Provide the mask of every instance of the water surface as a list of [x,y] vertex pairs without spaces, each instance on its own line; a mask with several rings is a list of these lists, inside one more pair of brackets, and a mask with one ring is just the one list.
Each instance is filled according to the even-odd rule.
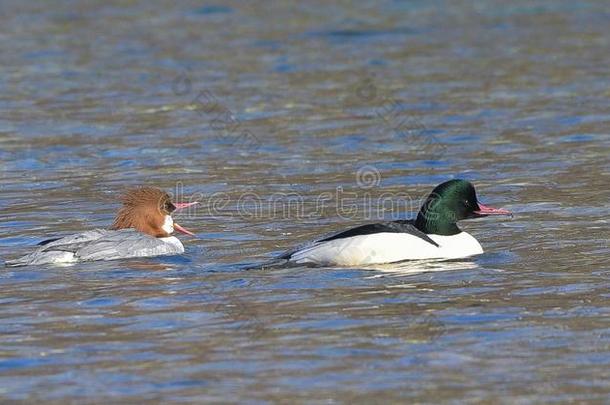
[[[177,257],[3,269],[0,273],[0,397],[6,400],[74,402],[206,401],[265,402],[454,402],[606,402],[610,394],[610,332],[608,218],[610,159],[609,13],[605,2],[393,1],[354,4],[296,3],[104,2],[2,2],[0,20],[2,40],[0,76],[0,260],[23,254],[44,237],[109,225],[117,208],[116,194],[129,186],[147,184],[165,188],[181,199],[199,199],[201,206],[176,218],[197,233],[198,239],[183,238],[187,254]],[[327,232],[379,219],[414,215],[422,199],[438,183],[457,176],[473,181],[483,202],[513,210],[514,219],[482,219],[462,224],[484,246],[486,253],[470,260],[353,268],[255,268],[294,245]],[[404,201],[398,208],[379,201]]]

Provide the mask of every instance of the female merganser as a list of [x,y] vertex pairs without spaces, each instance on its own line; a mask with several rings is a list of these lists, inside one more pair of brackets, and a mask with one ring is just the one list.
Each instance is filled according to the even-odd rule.
[[110,260],[125,258],[180,254],[185,250],[179,239],[171,235],[175,230],[194,237],[194,234],[173,221],[171,213],[198,203],[172,203],[170,196],[162,190],[152,187],[140,187],[129,190],[121,199],[123,204],[109,230],[96,229],[78,234],[43,241],[35,251],[18,259],[6,262],[7,266],[37,265],[55,263],[71,263],[83,261]]
[[475,190],[472,184],[464,180],[454,179],[438,185],[427,198],[415,220],[402,220],[364,225],[325,237],[288,252],[280,257],[294,263],[301,264],[331,265],[338,266],[351,266],[390,263],[408,260],[433,259],[451,259],[462,258],[483,253],[482,247],[474,237],[458,228],[456,222],[463,219],[476,218],[492,215],[512,215],[507,210],[488,207],[478,202]]

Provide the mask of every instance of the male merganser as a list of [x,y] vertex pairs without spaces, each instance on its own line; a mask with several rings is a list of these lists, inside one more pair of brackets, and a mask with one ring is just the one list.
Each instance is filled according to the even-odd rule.
[[478,202],[474,186],[466,180],[454,179],[438,185],[427,198],[415,220],[402,220],[364,225],[322,238],[286,253],[280,257],[294,263],[323,265],[350,266],[390,263],[408,260],[433,259],[451,259],[462,258],[483,253],[482,247],[474,237],[458,228],[456,222],[463,219],[483,217],[489,215],[512,215],[509,211],[486,206]]
[[184,252],[184,248],[179,239],[171,235],[175,230],[194,237],[194,234],[173,221],[171,213],[198,203],[172,203],[170,196],[162,190],[152,187],[140,187],[129,190],[121,199],[123,204],[109,230],[97,229],[73,235],[43,241],[35,251],[18,259],[6,262],[7,266],[37,265],[55,263],[71,263],[83,261],[110,260],[125,258],[180,254]]

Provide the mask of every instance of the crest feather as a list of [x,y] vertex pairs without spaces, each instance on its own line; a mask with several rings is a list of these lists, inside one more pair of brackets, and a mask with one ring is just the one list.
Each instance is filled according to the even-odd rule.
[[119,229],[132,228],[149,235],[156,237],[164,237],[171,236],[162,228],[167,214],[163,212],[163,208],[168,201],[172,202],[169,194],[158,188],[154,187],[143,186],[130,189],[118,199],[124,204],[119,210],[115,219],[110,229],[117,230]]

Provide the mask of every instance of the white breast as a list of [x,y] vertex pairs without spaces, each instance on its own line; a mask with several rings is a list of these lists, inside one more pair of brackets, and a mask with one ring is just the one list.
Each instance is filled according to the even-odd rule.
[[173,222],[174,224],[173,218],[169,215],[165,215],[164,222],[164,223],[161,228],[167,233],[170,234],[174,232],[174,227]]
[[448,236],[436,235],[432,234],[428,236],[437,243],[438,247],[422,239],[408,233],[380,233],[343,238],[314,244],[292,254],[289,260],[298,263],[311,263],[323,265],[329,265],[350,266],[389,263],[407,260],[434,259],[448,259],[461,258],[483,253],[483,249],[476,239],[464,231],[456,235]]
[[163,242],[171,246],[175,249],[176,252],[183,253],[184,251],[184,247],[180,240],[176,237],[172,236],[168,236],[170,237],[158,238],[158,239]]

